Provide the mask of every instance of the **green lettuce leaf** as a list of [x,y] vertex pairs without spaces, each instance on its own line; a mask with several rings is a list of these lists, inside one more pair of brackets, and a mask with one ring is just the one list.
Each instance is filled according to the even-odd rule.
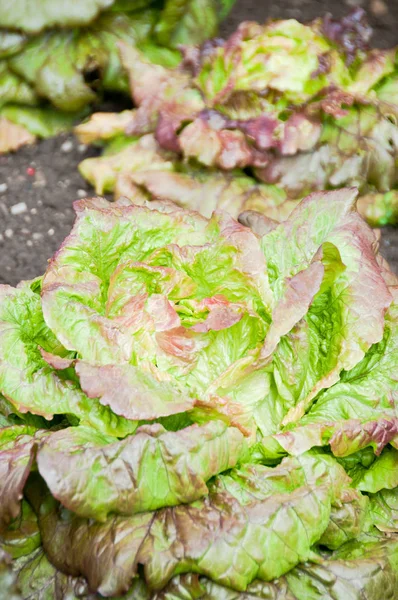
[[[396,406],[398,383],[396,375],[398,355],[398,321],[397,305],[395,301],[391,306],[386,316],[383,340],[372,346],[363,359],[352,369],[341,374],[340,381],[319,395],[316,403],[307,414],[302,417],[294,427],[274,436],[280,448],[291,454],[303,453],[313,446],[323,446],[329,444],[334,455],[342,457],[352,454],[370,445],[378,455],[388,443],[395,443],[398,435],[398,420],[396,414]],[[264,440],[265,447],[271,440]]]
[[34,0],[34,2],[27,0],[17,0],[10,3],[3,4],[0,8],[0,20],[2,27],[12,29],[19,29],[31,33],[37,33],[44,29],[55,25],[64,27],[69,26],[79,26],[86,25],[92,21],[101,11],[111,6],[114,0],[84,0],[77,5],[65,4],[61,1],[57,0]]
[[128,88],[126,78],[120,60],[117,45],[121,40],[133,44],[146,40],[156,19],[156,11],[150,10],[138,15],[113,13],[104,15],[95,21],[91,27],[78,30],[73,29],[61,31],[53,30],[31,38],[20,53],[10,58],[8,63],[13,72],[31,85],[37,94],[50,100],[55,107],[63,111],[71,112],[80,110],[96,99],[96,90],[103,88],[116,91],[127,92]]
[[89,400],[74,380],[63,377],[50,367],[41,354],[40,349],[65,356],[65,350],[45,323],[42,315],[40,296],[32,291],[29,287],[13,288],[9,286],[0,286],[0,330],[1,334],[0,357],[0,391],[20,413],[29,412],[43,416],[49,419],[55,414],[63,414],[75,416],[84,424],[91,424],[101,431],[123,436],[135,430],[137,423],[119,418],[108,409],[102,407],[95,401]]
[[38,98],[36,92],[30,84],[9,69],[5,61],[0,61],[0,108],[9,103],[15,102],[21,104],[25,104],[31,106],[38,104]]
[[379,457],[368,467],[363,466],[356,469],[353,475],[353,484],[357,489],[374,494],[383,489],[391,490],[398,487],[398,471],[397,467],[398,457],[398,450],[389,446],[383,450]]
[[206,481],[220,472],[232,468],[243,455],[245,449],[243,435],[236,429],[227,427],[220,422],[213,421],[201,427],[195,425],[176,432],[168,432],[160,425],[144,426],[138,429],[135,435],[118,442],[108,436],[101,435],[88,428],[69,428],[53,434],[40,448],[37,458],[39,471],[46,482],[53,496],[69,509],[79,515],[105,521],[109,513],[129,515],[168,506],[191,502],[207,494]]
[[374,524],[380,531],[390,533],[398,533],[398,489],[397,487],[393,489],[383,489],[375,494],[370,494],[370,511],[371,519]]
[[277,600],[359,600],[365,597],[371,600],[397,600],[397,578],[396,571],[398,543],[396,539],[381,540],[371,536],[362,536],[361,545],[354,542],[348,543],[329,557],[319,557],[316,565],[306,564],[300,565],[283,577],[274,582],[266,583],[258,580],[249,585],[245,592],[239,592],[219,585],[208,579],[193,574],[179,576],[173,579],[164,590],[154,596],[155,600],[253,600],[259,598]]
[[36,516],[31,507],[26,500],[23,499],[20,513],[8,526],[6,530],[2,532],[1,539],[1,547],[6,552],[14,559],[30,554],[41,545],[41,539]]
[[[90,586],[105,596],[126,592],[139,564],[144,566],[145,579],[150,588],[160,589],[177,573],[194,571],[210,577],[216,582],[243,591],[250,582],[257,577],[268,580],[281,575],[300,562],[313,556],[311,547],[320,538],[327,527],[334,499],[344,487],[345,474],[342,468],[325,458],[308,455],[299,459],[289,459],[279,467],[270,470],[260,466],[246,466],[238,476],[240,485],[229,475],[217,477],[208,499],[189,505],[165,509],[156,513],[144,513],[128,518],[115,517],[102,524],[80,518],[67,511],[61,513],[52,497],[34,485],[28,494],[39,514],[39,524],[45,550],[54,566],[75,576],[85,574]],[[101,544],[101,553],[97,554],[97,544]]]
[[20,126],[33,135],[42,138],[51,137],[70,130],[76,121],[82,117],[82,113],[63,113],[50,108],[28,107],[9,104],[0,109],[0,116],[15,124]]
[[[130,175],[138,171],[144,170],[145,172],[156,171],[169,171],[173,170],[173,165],[168,159],[168,155],[160,149],[152,135],[148,135],[131,142],[118,152],[94,158],[88,158],[81,162],[79,166],[80,173],[95,187],[96,193],[101,194],[114,190],[120,176]],[[84,139],[84,134],[80,138]]]

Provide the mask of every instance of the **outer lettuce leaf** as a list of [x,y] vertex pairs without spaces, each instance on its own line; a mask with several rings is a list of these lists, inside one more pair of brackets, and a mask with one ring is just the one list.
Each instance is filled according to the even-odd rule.
[[65,350],[44,322],[41,307],[40,296],[31,291],[29,287],[13,288],[9,286],[0,286],[0,325],[1,336],[0,355],[0,391],[21,413],[28,412],[50,418],[55,414],[64,414],[76,416],[83,424],[90,424],[102,431],[122,436],[135,430],[137,424],[118,417],[108,409],[102,407],[95,401],[89,400],[74,381],[57,373],[43,358],[39,348],[65,356]]
[[0,582],[2,590],[7,594],[7,598],[11,600],[22,600],[17,587],[16,583],[16,579],[15,575],[11,572],[11,557],[5,552],[0,548]]
[[278,600],[359,600],[365,597],[371,600],[397,600],[397,577],[396,572],[397,550],[397,539],[384,540],[369,536],[362,536],[360,545],[355,542],[348,543],[329,557],[323,558],[319,556],[317,565],[303,564],[293,569],[290,573],[274,582],[265,583],[258,580],[249,585],[245,592],[238,592],[214,583],[210,580],[193,574],[175,577],[164,590],[154,596],[154,600],[252,600],[259,598]]
[[161,379],[130,364],[93,366],[80,360],[76,366],[76,371],[83,389],[89,398],[99,398],[102,405],[110,407],[114,413],[132,420],[152,420],[188,411],[194,407],[194,400],[181,390],[178,385],[171,385],[167,379]]
[[90,158],[86,159],[80,163],[79,168],[82,175],[95,187],[96,193],[100,194],[114,190],[119,177],[125,175],[131,175],[135,172],[143,170],[149,174],[153,169],[156,173],[159,171],[171,171],[174,167],[167,154],[161,150],[152,135],[148,135],[131,142],[119,152],[109,154],[96,158]]
[[150,588],[161,589],[175,573],[195,571],[210,577],[216,582],[243,591],[254,578],[271,579],[281,575],[302,560],[312,557],[311,547],[320,537],[327,527],[334,497],[345,478],[344,471],[337,465],[330,469],[331,464],[327,458],[308,456],[299,460],[293,459],[274,469],[269,469],[270,485],[262,484],[264,467],[245,467],[247,481],[239,489],[229,475],[217,478],[209,498],[191,505],[165,509],[156,513],[143,513],[127,519],[116,517],[102,524],[79,518],[64,510],[62,517],[54,500],[33,487],[28,494],[39,514],[39,524],[45,550],[55,566],[73,575],[84,574],[92,588],[104,595],[122,593],[127,590],[139,564],[144,565],[145,578]]
[[[306,415],[292,428],[273,437],[286,452],[293,454],[304,452],[313,446],[321,446],[329,444],[333,453],[337,456],[347,456],[370,445],[378,455],[386,444],[394,442],[398,435],[398,423],[396,403],[397,399],[398,383],[396,374],[398,367],[398,319],[397,306],[396,301],[390,308],[386,316],[384,335],[383,340],[371,347],[363,359],[352,369],[341,374],[339,382],[319,395],[316,403]],[[270,440],[265,440],[265,445],[269,447]]]
[[51,31],[31,38],[21,53],[14,56],[8,61],[12,70],[30,84],[40,96],[49,99],[57,109],[71,112],[80,110],[96,99],[95,88],[101,88],[125,92],[128,88],[116,44],[123,39],[132,45],[146,40],[155,21],[156,11],[150,10],[141,15],[113,13],[101,16],[91,27],[79,30]]
[[99,600],[99,595],[89,593],[86,582],[82,579],[70,577],[55,569],[53,565],[49,562],[42,549],[40,548],[34,552],[17,560],[13,561],[12,569],[14,574],[16,587],[19,593],[18,599],[29,600],[64,600],[66,597],[69,600],[77,600],[82,597],[88,600]]
[[160,425],[144,426],[138,429],[135,435],[118,442],[107,436],[100,435],[88,428],[69,428],[52,434],[39,450],[37,458],[39,470],[54,497],[78,515],[106,522],[109,513],[129,515],[159,508],[191,502],[207,494],[206,481],[218,473],[233,467],[243,455],[245,447],[242,434],[236,429],[227,427],[220,422],[213,421],[201,427],[195,425],[176,432],[168,432]]
[[18,149],[23,146],[32,144],[36,141],[36,137],[25,128],[0,115],[0,154],[7,153]]
[[387,489],[381,489],[378,493],[370,495],[370,512],[372,521],[374,524],[380,531],[390,533],[398,533],[398,487],[391,490]]
[[364,467],[356,469],[353,475],[353,484],[357,489],[374,494],[383,489],[391,490],[398,487],[398,471],[397,467],[398,459],[398,450],[388,446],[374,462],[367,468]]
[[139,135],[154,132],[157,139],[162,141],[162,145],[169,150],[180,150],[176,133],[183,122],[189,120],[205,107],[200,91],[193,87],[190,75],[180,66],[172,69],[151,63],[139,50],[125,43],[119,43],[122,63],[128,74],[131,94],[134,102],[138,107],[130,125],[126,126],[126,133],[133,135]]
[[[184,164],[175,163],[177,171],[144,171],[134,172],[131,177],[132,184],[145,191],[148,200],[155,198],[172,201],[184,208],[196,210],[206,217],[210,217],[214,210],[225,210],[235,218],[241,213],[248,210],[259,211],[278,221],[286,219],[298,202],[287,200],[283,191],[275,186],[257,183],[256,180],[239,171],[233,173],[210,171],[197,167],[187,168]],[[137,187],[130,193],[123,193],[123,188],[115,185],[115,198],[122,191],[121,195],[126,195],[136,201]]]
[[126,126],[130,123],[135,112],[131,110],[125,110],[119,113],[100,112],[92,114],[87,121],[80,124],[75,128],[75,132],[82,143],[88,144],[100,140],[107,140],[111,139],[119,134],[123,134]]
[[9,69],[5,61],[0,61],[0,108],[9,103],[15,102],[21,104],[25,104],[31,106],[38,104],[38,98],[35,91],[31,85]]
[[256,174],[262,181],[279,185],[292,197],[301,197],[316,189],[325,189],[339,187],[343,185],[357,186],[361,192],[370,194],[362,203],[362,211],[369,219],[370,223],[382,224],[394,219],[394,196],[374,195],[374,190],[385,193],[396,185],[397,177],[395,164],[398,144],[397,126],[383,114],[378,106],[351,107],[347,113],[335,118],[331,116],[324,120],[320,146],[314,149],[310,157],[300,154],[290,157],[276,157],[263,169],[257,170]]
[[26,500],[23,500],[20,513],[9,525],[6,531],[3,531],[1,537],[1,548],[5,551],[14,559],[30,554],[41,545],[41,539],[36,516],[31,507]]
[[176,47],[180,44],[192,44],[199,43],[205,38],[212,38],[217,32],[217,27],[218,23],[217,16],[217,2],[211,2],[204,0],[166,0],[165,4],[155,29],[155,34],[157,39],[161,45]]
[[110,7],[114,0],[84,0],[76,5],[66,5],[62,2],[55,0],[37,0],[33,2],[25,0],[12,1],[4,3],[0,9],[0,20],[2,27],[12,29],[20,29],[29,33],[37,33],[43,29],[54,25],[61,26],[79,26],[88,24],[98,15],[100,11]]
[[[355,194],[345,191],[311,196],[296,208],[289,219],[264,236],[262,240],[274,295],[284,304],[288,290],[286,278],[294,277],[320,255],[318,250],[322,246],[323,262],[325,273],[321,287],[306,315],[289,334],[283,338],[272,358],[277,395],[275,399],[269,398],[278,412],[274,420],[275,426],[283,417],[283,408],[285,412],[283,424],[298,421],[308,409],[319,391],[336,383],[342,370],[350,370],[360,361],[373,343],[379,342],[383,335],[384,314],[392,299],[375,260],[373,246],[375,242],[373,234],[352,210],[352,204]],[[380,290],[380,296],[369,298],[367,290],[376,285]],[[301,316],[300,310],[295,306],[292,315]],[[333,208],[326,202],[333,198],[335,202]],[[320,352],[320,339],[326,351]],[[266,357],[269,352],[266,346],[264,352]]]
[[0,508],[0,530],[4,529],[12,519],[18,517],[20,510],[20,502],[22,498],[23,489],[31,469],[34,458],[34,450],[40,437],[40,431],[36,436],[36,430],[32,427],[23,425],[19,426],[13,426],[0,429],[0,444],[1,452],[0,467],[1,471],[0,486],[2,502]]
[[63,113],[50,108],[27,107],[16,105],[7,105],[0,110],[0,115],[12,123],[26,129],[31,134],[43,138],[50,137],[66,131],[69,131],[77,120],[83,116],[81,112],[77,113]]

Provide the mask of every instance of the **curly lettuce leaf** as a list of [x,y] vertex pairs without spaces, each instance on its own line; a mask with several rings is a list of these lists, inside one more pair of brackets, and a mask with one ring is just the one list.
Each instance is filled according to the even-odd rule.
[[[142,136],[139,140],[130,141],[126,146],[116,153],[109,152],[104,156],[86,159],[80,163],[79,168],[80,173],[95,187],[96,193],[101,194],[114,190],[119,177],[125,175],[131,176],[134,172],[139,172],[143,170],[148,173],[152,170],[156,172],[161,171],[172,171],[174,167],[167,154],[161,150],[152,135]],[[82,139],[86,136],[82,135]]]
[[360,545],[355,542],[349,542],[340,550],[327,557],[317,556],[317,564],[312,565],[308,563],[297,566],[286,575],[273,582],[267,583],[257,580],[250,584],[244,592],[238,592],[226,587],[221,586],[206,578],[194,574],[178,576],[171,580],[164,590],[155,595],[155,600],[253,600],[259,598],[278,600],[345,600],[349,598],[353,600],[361,600],[364,596],[370,600],[397,600],[397,576],[396,572],[397,556],[397,539],[381,540],[374,536],[362,536]]
[[119,442],[108,436],[100,435],[94,430],[82,427],[65,429],[51,435],[40,448],[37,457],[39,471],[45,480],[51,492],[63,505],[78,515],[105,521],[110,513],[127,515],[190,502],[208,494],[206,483],[211,477],[234,466],[244,453],[245,447],[242,434],[236,429],[227,427],[221,422],[213,421],[201,427],[194,425],[177,432],[168,432],[160,425],[144,426],[139,428],[135,434]]
[[[0,117],[5,119],[14,125],[14,127],[19,127],[26,130],[29,134],[43,138],[51,137],[67,131],[71,130],[75,122],[82,117],[82,113],[64,113],[50,108],[30,107],[8,104],[0,110]],[[0,134],[0,139],[5,139]]]
[[[286,280],[311,264],[322,251],[325,275],[321,286],[304,318],[290,334],[282,339],[273,357],[275,382],[279,393],[285,402],[290,403],[290,409],[284,419],[283,424],[299,420],[308,409],[319,391],[336,383],[342,370],[350,370],[362,359],[371,345],[380,341],[383,336],[385,312],[392,300],[375,258],[373,246],[375,242],[373,234],[353,210],[352,204],[356,195],[356,191],[348,192],[333,192],[335,202],[333,208],[325,202],[333,195],[312,195],[298,206],[287,220],[262,238],[262,243],[266,256],[271,285],[277,298],[284,298]],[[376,300],[369,297],[367,290],[376,285],[381,291]],[[284,250],[276,252],[275,246],[283,243]],[[321,338],[326,352],[319,352]],[[305,238],[305,245],[299,242]]]
[[21,104],[25,104],[29,106],[34,106],[38,104],[38,97],[34,89],[30,84],[30,82],[26,81],[10,69],[5,61],[0,61],[0,108],[6,105],[6,104],[15,102]]
[[397,372],[397,345],[398,335],[397,306],[395,302],[387,312],[383,340],[371,347],[361,362],[352,369],[341,374],[340,381],[320,394],[315,405],[311,409],[296,425],[296,427],[274,437],[287,452],[295,454],[307,450],[313,446],[321,446],[329,444],[333,453],[337,456],[347,456],[370,445],[378,455],[387,444],[395,442],[398,435],[398,422],[396,410],[398,383],[395,373]]
[[123,436],[135,430],[137,423],[120,418],[106,408],[101,407],[98,402],[89,400],[73,379],[63,376],[50,366],[42,356],[40,349],[63,356],[68,355],[53,333],[45,324],[42,313],[40,296],[27,287],[14,288],[5,285],[0,287],[0,330],[1,334],[0,355],[0,391],[13,406],[21,413],[30,412],[50,419],[55,414],[64,414],[76,417],[84,424],[91,424],[101,431]]
[[371,519],[373,523],[380,531],[388,533],[398,533],[398,487],[391,489],[383,489],[375,494],[370,494],[370,509]]
[[6,530],[1,533],[1,547],[6,552],[14,559],[30,554],[41,545],[41,539],[36,516],[33,510],[26,500],[22,500],[20,513],[16,518],[11,521]]
[[127,80],[121,64],[117,43],[123,40],[130,44],[138,44],[147,38],[156,19],[156,11],[150,9],[141,15],[112,13],[103,15],[89,27],[78,30],[50,31],[31,38],[20,53],[9,59],[9,65],[13,72],[31,85],[37,94],[48,99],[57,109],[68,112],[79,111],[97,98],[96,90],[105,89],[124,92],[128,90]]
[[37,444],[41,437],[47,433],[46,431],[38,431],[33,427],[25,425],[5,427],[0,429],[0,447],[1,451],[0,462],[0,469],[1,473],[0,484],[0,488],[2,500],[0,508],[0,530],[4,530],[11,520],[16,519],[20,512],[23,490],[33,464],[35,451]]
[[84,0],[76,4],[66,4],[58,0],[35,0],[32,2],[29,0],[14,0],[11,2],[4,2],[0,8],[0,20],[2,27],[12,29],[18,29],[31,34],[35,34],[46,28],[55,26],[70,27],[83,26],[89,24],[92,20],[96,18],[101,11],[111,6],[114,0]]
[[398,487],[398,471],[397,467],[398,459],[398,450],[388,445],[377,459],[371,463],[369,467],[363,466],[356,468],[353,474],[353,484],[357,489],[374,494],[384,489],[391,490]]
[[[28,494],[39,514],[39,525],[45,550],[54,566],[72,575],[84,574],[92,588],[104,595],[118,594],[127,591],[132,580],[137,574],[138,564],[144,565],[144,578],[151,589],[161,589],[175,574],[194,571],[210,577],[216,582],[242,591],[257,577],[267,580],[280,576],[300,562],[313,557],[311,546],[321,537],[328,525],[334,498],[344,486],[345,472],[336,464],[331,471],[328,459],[309,455],[300,459],[290,459],[274,470],[254,465],[245,467],[239,489],[229,475],[217,477],[208,498],[190,505],[168,508],[156,513],[144,513],[128,518],[115,517],[102,524],[80,518],[65,510],[61,511],[54,500],[35,485]],[[261,484],[265,471],[269,477],[269,484]],[[102,552],[97,553],[98,543]]]

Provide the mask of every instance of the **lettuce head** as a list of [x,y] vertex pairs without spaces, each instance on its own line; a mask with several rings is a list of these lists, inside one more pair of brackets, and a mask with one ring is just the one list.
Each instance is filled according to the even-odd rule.
[[[397,122],[398,108],[398,90],[397,49],[369,49],[370,31],[360,9],[338,22],[325,17],[305,25],[293,19],[265,23],[245,22],[226,40],[215,38],[200,45],[184,47],[182,62],[172,68],[152,64],[139,48],[121,44],[120,49],[122,62],[128,74],[134,109],[124,113],[123,123],[112,116],[104,129],[105,118],[96,116],[76,129],[78,135],[82,140],[103,142],[126,136],[125,143],[133,154],[138,137],[153,134],[161,151],[172,152],[171,159],[178,174],[136,175],[136,165],[123,167],[123,177],[116,176],[106,183],[107,190],[132,197],[137,186],[148,197],[165,198],[210,215],[214,207],[226,208],[221,186],[233,186],[239,199],[227,209],[236,217],[244,210],[259,210],[272,219],[284,220],[298,201],[311,192],[348,186],[357,186],[362,197],[357,207],[372,226],[396,224],[398,220]],[[114,171],[121,170],[113,164],[124,156],[84,163],[81,168],[83,174],[101,190],[96,181],[105,165]],[[206,181],[209,203],[197,193],[198,181]],[[105,155],[118,153],[112,142]]]
[[76,201],[76,224],[50,262],[43,277],[0,288],[0,580],[7,597],[22,600],[45,598],[221,599],[284,598],[396,600],[398,587],[398,413],[398,313],[397,280],[379,254],[375,236],[356,211],[357,190],[348,187],[339,191],[316,193],[306,198],[279,224],[252,209],[240,217],[242,224],[221,209],[206,217],[165,200],[134,204],[125,198],[111,203],[100,197]]

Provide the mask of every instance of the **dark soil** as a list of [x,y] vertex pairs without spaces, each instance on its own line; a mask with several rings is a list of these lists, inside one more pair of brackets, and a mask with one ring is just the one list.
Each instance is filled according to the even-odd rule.
[[[53,254],[70,230],[74,219],[72,204],[73,200],[93,193],[90,187],[78,174],[77,165],[85,157],[95,155],[96,149],[83,147],[70,135],[43,141],[34,146],[23,149],[13,155],[0,157],[0,283],[16,284],[19,280],[32,278],[41,274],[45,270],[47,259]],[[339,18],[354,6],[362,5],[367,9],[375,32],[374,41],[376,46],[386,47],[398,44],[398,0],[336,0],[332,2],[325,0],[281,0],[277,1],[259,0],[237,0],[236,6],[222,28],[222,35],[229,35],[242,20],[253,20],[264,21],[268,18],[296,18],[305,22],[328,12]],[[382,252],[398,273],[398,229],[385,228],[382,237]]]

